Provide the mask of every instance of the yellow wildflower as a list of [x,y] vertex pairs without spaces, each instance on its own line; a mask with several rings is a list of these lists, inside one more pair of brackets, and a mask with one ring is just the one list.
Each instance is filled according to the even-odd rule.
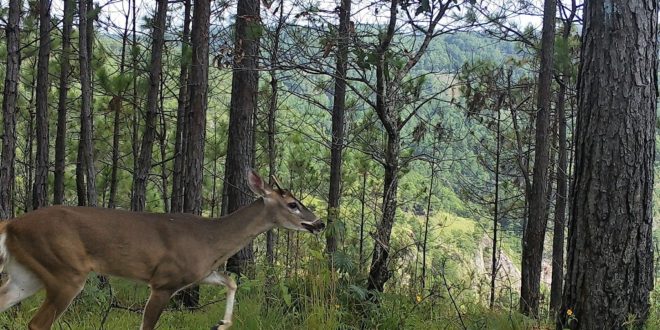
[[569,317],[573,315],[573,311],[571,309],[567,309],[567,310],[566,312]]
[[420,303],[422,300],[422,296],[418,294],[417,296],[416,294],[416,299],[417,303]]

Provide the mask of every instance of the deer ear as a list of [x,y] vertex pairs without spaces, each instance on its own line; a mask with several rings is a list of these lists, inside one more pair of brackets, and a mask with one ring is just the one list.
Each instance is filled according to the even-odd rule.
[[270,193],[272,190],[264,181],[255,170],[250,168],[247,171],[248,184],[251,190],[256,194],[260,196],[264,196]]

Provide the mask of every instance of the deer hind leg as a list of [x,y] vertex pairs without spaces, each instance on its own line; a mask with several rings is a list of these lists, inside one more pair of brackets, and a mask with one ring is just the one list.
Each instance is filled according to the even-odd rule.
[[142,324],[140,330],[152,330],[154,329],[159,318],[171,297],[175,291],[163,289],[156,289],[152,287],[150,297],[145,307]]
[[232,325],[232,321],[233,309],[235,301],[235,295],[237,287],[236,283],[232,278],[227,275],[219,273],[215,271],[212,273],[200,282],[205,284],[220,285],[224,285],[227,289],[227,299],[224,316],[222,320],[218,322],[218,324],[212,327],[213,330],[217,329],[221,330],[228,329]]
[[58,318],[68,307],[73,300],[80,292],[84,288],[85,276],[80,276],[73,275],[60,277],[67,281],[46,285],[46,298],[37,312],[31,320],[27,328],[31,330],[51,329],[52,325]]
[[0,312],[4,311],[39,291],[43,286],[42,282],[30,271],[19,263],[14,260],[10,260],[7,264],[5,270],[8,276],[8,280],[0,289]]

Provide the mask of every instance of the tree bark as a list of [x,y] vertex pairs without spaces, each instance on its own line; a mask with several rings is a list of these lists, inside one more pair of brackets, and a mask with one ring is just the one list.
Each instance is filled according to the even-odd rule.
[[38,58],[37,79],[36,102],[36,166],[33,189],[32,190],[32,206],[34,210],[48,205],[47,189],[49,162],[49,134],[48,111],[49,79],[50,39],[50,31],[51,27],[50,16],[50,0],[39,0],[39,43]]
[[[431,173],[429,180],[430,180],[428,190],[426,211],[424,225],[424,229],[422,245],[422,258],[421,281],[421,287],[423,291],[426,287],[427,253],[428,236],[430,219],[431,215],[431,204],[433,193],[435,176],[436,174],[435,164],[435,160],[432,160],[430,165]],[[435,141],[434,139],[433,149],[433,153],[432,158],[436,157],[435,156]]]
[[203,165],[204,155],[207,101],[208,87],[208,67],[210,12],[210,0],[202,0],[195,3],[193,15],[191,37],[192,35],[192,59],[190,75],[190,106],[187,119],[189,133],[186,137],[187,149],[184,206],[185,213],[201,214]]
[[502,109],[501,105],[503,98],[501,98],[496,109],[497,113],[496,134],[497,139],[496,144],[495,178],[495,186],[493,214],[493,237],[491,261],[491,279],[490,288],[489,309],[493,309],[496,297],[496,282],[498,263],[498,254],[497,250],[499,217],[500,217],[499,210],[500,174],[501,144],[502,139],[501,132],[501,115]]
[[81,93],[82,102],[81,107],[81,132],[82,154],[84,161],[85,168],[86,190],[87,205],[92,206],[97,206],[97,193],[95,183],[95,176],[96,174],[94,160],[92,128],[92,100],[91,77],[91,70],[90,66],[91,50],[90,46],[92,37],[89,33],[89,26],[94,21],[88,14],[88,0],[80,0],[79,4],[79,54]]
[[348,55],[348,50],[350,39],[350,23],[351,0],[341,0],[341,4],[339,8],[339,21],[338,46],[336,56],[335,83],[335,88],[332,112],[332,133],[331,140],[330,175],[328,205],[328,228],[326,231],[326,251],[332,259],[332,255],[337,249],[337,228],[332,224],[339,219],[340,209],[342,156],[344,140],[345,109],[346,91],[346,79]]
[[[651,0],[593,0],[585,3],[584,24],[579,85],[579,107],[577,125],[575,179],[572,189],[573,204],[569,229],[568,262],[562,312],[558,327],[577,329],[605,328],[609,329],[642,328],[649,314],[649,296],[654,284],[652,228],[652,205],[654,170],[657,87],[657,63],[658,3]],[[566,313],[569,308],[576,319],[566,324]]]
[[75,174],[76,178],[76,182],[77,206],[83,206],[87,205],[86,193],[85,178],[85,173],[84,150],[83,152],[84,146],[82,139],[82,134],[79,134],[79,140],[77,149],[76,164]]
[[159,0],[157,3],[157,10],[154,19],[154,23],[152,27],[152,35],[153,39],[149,70],[149,88],[147,94],[147,98],[144,135],[142,141],[136,171],[133,177],[133,192],[131,202],[131,210],[136,211],[143,211],[146,203],[146,189],[152,162],[153,148],[156,132],[156,122],[158,114],[158,99],[160,83],[160,78],[162,70],[162,56],[164,45],[164,38],[166,26],[168,0]]
[[[564,277],[564,258],[565,240],[568,182],[568,157],[567,134],[566,99],[568,89],[567,85],[570,81],[570,72],[568,72],[568,65],[561,72],[559,88],[557,96],[556,115],[558,146],[558,159],[556,176],[557,186],[554,221],[553,238],[552,265],[552,277],[550,299],[550,308],[552,316],[556,316],[561,308],[562,293]],[[563,27],[562,38],[567,45],[571,33],[571,29],[576,11],[575,1],[573,4],[570,15],[564,22]]]
[[[119,153],[119,144],[121,137],[121,123],[120,116],[122,109],[122,98],[118,96],[113,96],[109,104],[109,111],[114,114],[113,129],[113,140],[112,145],[111,166],[110,189],[108,203],[108,208],[116,208],[116,199],[118,179]],[[124,70],[120,70],[120,72]]]
[[522,313],[529,316],[538,317],[538,312],[540,296],[540,281],[544,241],[547,224],[547,182],[548,174],[550,141],[549,134],[554,48],[554,37],[556,5],[556,0],[545,0],[540,55],[541,59],[538,86],[538,95],[535,143],[535,156],[532,187],[529,204],[528,222],[524,234],[523,241],[521,291],[520,306]]
[[375,241],[371,266],[368,278],[368,289],[383,292],[384,285],[391,276],[391,272],[387,266],[387,261],[389,254],[389,246],[391,233],[395,218],[397,206],[397,201],[398,179],[400,138],[397,130],[396,134],[388,134],[385,157],[385,171],[383,185],[383,190],[382,217],[375,234]]
[[[253,197],[247,184],[247,169],[253,166],[254,110],[257,106],[258,80],[259,33],[255,32],[260,30],[260,0],[239,0],[237,7],[233,74],[229,124],[229,130],[227,156],[225,167],[225,178],[227,207],[226,211],[230,213],[251,202]],[[253,248],[251,242],[229,259],[227,263],[227,270],[239,274],[247,269],[248,265],[254,262]]]
[[172,188],[170,212],[183,212],[183,207],[184,185],[183,186],[185,155],[186,155],[185,146],[183,141],[186,134],[186,126],[185,121],[189,95],[188,90],[188,73],[190,62],[189,52],[190,24],[191,0],[184,0],[184,18],[181,49],[181,62],[179,80],[179,87],[175,139],[175,155],[172,176]]
[[[137,172],[140,145],[139,140],[139,129],[140,115],[142,110],[141,108],[141,99],[138,95],[138,58],[140,45],[137,40],[137,0],[133,0],[131,4],[132,18],[132,49],[131,54],[133,86],[132,91],[132,120],[131,142],[133,161],[133,173]],[[133,190],[131,190],[131,201],[133,198]]]
[[364,259],[364,238],[365,216],[366,192],[366,188],[368,172],[367,167],[363,168],[362,179],[361,197],[360,199],[361,209],[360,214],[361,214],[360,218],[359,237],[359,251],[358,270],[361,275],[363,267]]
[[[435,8],[429,12],[431,16],[428,26],[423,30],[424,39],[400,69],[389,64],[390,58],[386,55],[391,51],[393,38],[397,30],[398,11],[401,6],[398,0],[392,0],[389,5],[389,19],[386,32],[379,35],[378,43],[375,48],[376,59],[375,63],[376,77],[375,95],[376,100],[375,104],[370,102],[387,134],[383,165],[385,170],[383,193],[382,217],[376,231],[374,248],[367,286],[369,290],[383,291],[385,283],[391,275],[387,264],[388,260],[390,236],[395,219],[397,204],[398,176],[400,165],[401,132],[410,118],[414,115],[417,110],[408,113],[406,119],[402,119],[399,109],[402,105],[399,100],[412,95],[401,90],[401,83],[423,56],[434,37],[438,36],[435,30],[440,20],[444,17],[448,10],[455,8],[455,2],[451,0],[434,3]],[[419,25],[413,28],[419,29]]]
[[[271,77],[270,84],[271,93],[268,108],[267,132],[268,148],[269,183],[273,185],[272,179],[276,174],[277,155],[276,134],[276,119],[278,103],[278,92],[279,84],[277,70],[281,32],[284,25],[284,1],[281,0],[279,4],[279,16],[278,23],[274,35],[273,46],[271,51],[270,62],[271,67],[270,74]],[[275,231],[273,229],[266,231],[266,256],[269,266],[273,266],[275,262],[275,246],[276,238]]]
[[[122,104],[124,95],[124,91],[121,91],[119,96],[114,96],[110,103],[110,109],[113,114],[114,112],[113,131],[112,153],[111,160],[111,168],[110,189],[108,201],[108,208],[116,208],[116,201],[118,180],[120,143],[121,137],[121,122]],[[125,20],[124,30],[122,34],[122,46],[119,71],[120,75],[125,74],[126,60],[126,52],[128,41],[128,33],[130,21],[129,18],[129,13],[124,14]],[[128,7],[131,6],[130,0]]]
[[67,115],[67,95],[69,88],[70,60],[71,46],[71,35],[75,5],[72,0],[65,0],[63,12],[64,14],[62,36],[62,46],[60,62],[59,88],[57,118],[57,126],[55,146],[54,180],[53,193],[53,205],[63,204],[65,195],[64,182],[66,154]]
[[[204,154],[208,84],[210,9],[210,0],[202,0],[195,2],[193,14],[191,35],[192,59],[190,74],[190,105],[186,120],[188,134],[185,138],[186,148],[185,177],[184,182],[185,188],[183,209],[185,213],[201,214]],[[197,306],[199,302],[199,287],[183,290],[181,297],[182,303],[187,307]]]
[[169,178],[169,167],[166,161],[168,152],[167,148],[168,144],[166,115],[164,111],[165,107],[164,103],[165,101],[165,89],[166,77],[162,73],[160,77],[159,100],[159,111],[160,130],[158,133],[159,147],[160,151],[161,183],[161,196],[163,204],[163,212],[170,213],[170,199],[168,194]]
[[18,95],[18,84],[20,68],[20,21],[22,0],[9,0],[8,20],[5,29],[7,58],[6,65],[2,107],[3,118],[2,158],[0,161],[0,219],[9,219],[12,215],[13,201],[14,166],[16,143],[16,115]]

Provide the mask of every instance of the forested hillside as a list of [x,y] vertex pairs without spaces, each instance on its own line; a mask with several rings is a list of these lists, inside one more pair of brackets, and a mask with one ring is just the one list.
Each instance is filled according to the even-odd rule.
[[[0,304],[0,321],[2,329],[23,329],[26,325],[76,329],[123,329],[136,328],[187,329],[209,327],[247,329],[529,329],[655,328],[660,326],[655,290],[653,212],[657,75],[657,3],[648,0],[582,1],[551,0],[531,1],[392,0],[388,1],[212,1],[0,0],[0,76],[4,77],[0,185],[0,264],[6,262]],[[276,214],[248,213],[244,226],[233,226],[211,239],[232,255],[218,267],[238,283],[232,322],[217,322],[233,298],[231,280],[207,274],[163,293],[161,307],[156,284],[162,270],[171,265],[193,270],[205,259],[172,257],[177,238],[204,256],[207,245],[191,235],[261,202],[267,205],[276,199],[288,214],[322,218],[326,230],[316,233],[319,222],[284,223]],[[190,223],[157,229],[130,233],[141,225],[111,228],[94,240],[101,212],[88,224],[41,226],[55,232],[28,232],[19,222],[61,217],[54,205],[79,206],[156,213],[181,213]],[[41,264],[23,255],[44,250],[50,240],[68,248],[84,240],[81,256],[111,255],[119,272],[87,276],[85,287],[64,313],[78,289],[65,273],[69,256],[63,251]],[[243,247],[236,238],[262,218],[273,226],[258,226]],[[92,257],[81,261],[86,271],[104,268]],[[74,287],[69,298],[51,282]],[[127,255],[144,257],[143,263],[123,263]],[[22,232],[38,238],[32,242],[19,239]],[[139,221],[143,216],[109,212]],[[159,248],[150,234],[169,243]],[[149,276],[132,276],[143,268]],[[196,286],[201,282],[228,286]]]

